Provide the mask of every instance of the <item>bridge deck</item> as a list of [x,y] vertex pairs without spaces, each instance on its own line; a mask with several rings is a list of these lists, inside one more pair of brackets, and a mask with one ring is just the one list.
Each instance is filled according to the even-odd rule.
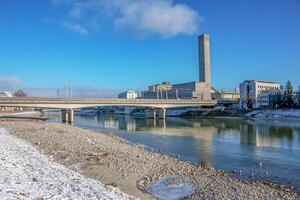
[[125,106],[148,107],[165,108],[178,107],[183,107],[210,106],[214,106],[216,103],[216,101],[204,101],[195,99],[189,100],[164,99],[70,99],[48,98],[18,98],[12,97],[14,98],[0,98],[0,106],[11,106],[28,107],[49,108],[68,109],[89,107],[102,106]]

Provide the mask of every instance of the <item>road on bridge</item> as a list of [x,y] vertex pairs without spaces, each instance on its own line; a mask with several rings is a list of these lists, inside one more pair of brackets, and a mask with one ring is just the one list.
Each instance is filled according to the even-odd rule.
[[5,107],[32,107],[36,108],[57,109],[76,109],[89,107],[108,106],[127,106],[138,107],[157,108],[161,108],[165,109],[165,108],[188,107],[200,107],[215,106],[217,101],[209,100],[211,101],[206,101],[195,99],[187,100],[165,99],[71,99],[49,98],[32,98],[28,97],[24,98],[18,98],[14,97],[12,98],[0,98],[0,106]]

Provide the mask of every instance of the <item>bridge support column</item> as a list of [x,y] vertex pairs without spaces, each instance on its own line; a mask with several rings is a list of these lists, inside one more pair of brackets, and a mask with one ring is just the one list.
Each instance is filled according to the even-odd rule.
[[166,109],[165,108],[157,110],[158,114],[158,118],[161,119],[165,119],[166,117]]
[[147,118],[150,119],[155,119],[156,117],[156,110],[154,109],[148,109],[146,110]]
[[40,117],[43,117],[45,114],[45,110],[44,112],[41,108],[40,113]]
[[62,123],[67,123],[68,121],[68,114],[67,110],[63,110],[61,111]]
[[70,109],[69,111],[68,109],[68,123],[72,124],[74,120],[74,111]]
[[64,123],[68,123],[72,124],[74,120],[74,111],[70,109],[71,110],[62,110],[62,122]]

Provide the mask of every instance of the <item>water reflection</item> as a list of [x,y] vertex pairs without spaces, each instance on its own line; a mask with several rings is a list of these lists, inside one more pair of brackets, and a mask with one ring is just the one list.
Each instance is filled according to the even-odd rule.
[[[179,155],[181,159],[190,161],[198,164],[202,161],[206,161],[212,164],[216,168],[230,171],[242,171],[241,175],[234,174],[240,178],[255,179],[266,179],[281,183],[292,184],[298,189],[300,185],[300,125],[299,121],[260,120],[218,119],[196,119],[168,118],[165,120],[141,119],[135,119],[128,116],[116,115],[107,115],[99,114],[85,115],[75,114],[74,125],[102,132],[107,131],[112,132],[132,142],[142,144],[164,154],[174,155]],[[52,115],[52,120],[60,122],[59,115]]]
[[289,124],[287,125],[283,122],[277,123],[267,122],[264,124],[254,122],[256,121],[234,120],[230,120],[200,119],[196,120],[192,119],[172,118],[168,118],[167,120],[140,119],[136,119],[126,116],[116,116],[113,118],[104,118],[105,123],[103,127],[131,131],[146,131],[155,134],[167,136],[190,136],[196,139],[211,141],[216,137],[220,139],[233,138],[240,137],[240,143],[250,145],[265,147],[299,148],[299,133],[300,127],[294,127]]
[[[80,125],[103,128],[107,129],[126,130],[130,132],[146,132],[158,135],[169,136],[189,136],[199,140],[212,141],[217,138],[218,140],[237,139],[239,138],[240,144],[252,145],[259,147],[269,147],[280,148],[299,149],[300,139],[299,135],[300,129],[300,122],[298,121],[293,122],[287,121],[258,121],[233,119],[195,119],[173,118],[168,118],[165,120],[141,119],[135,119],[126,115],[109,115],[97,114],[81,115],[75,114],[75,125]],[[51,113],[52,121],[60,121],[58,113]]]
[[299,138],[299,128],[295,127],[293,127],[281,125],[275,124],[277,125],[259,125],[251,123],[252,124],[247,124],[241,125],[241,130],[240,128],[241,136],[241,142],[242,144],[246,144],[264,147],[275,147],[294,148],[298,148],[299,150],[299,140],[296,139]]

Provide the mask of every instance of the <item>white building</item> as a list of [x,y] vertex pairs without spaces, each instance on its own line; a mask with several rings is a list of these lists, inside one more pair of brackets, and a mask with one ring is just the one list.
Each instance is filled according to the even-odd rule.
[[250,104],[254,108],[264,107],[265,106],[269,106],[269,96],[271,95],[275,95],[281,92],[280,87],[278,83],[267,81],[251,80],[247,80],[240,84],[240,104],[242,108],[247,108]]
[[12,93],[11,93],[7,91],[0,91],[0,97],[13,97]]
[[135,99],[139,96],[138,95],[136,91],[127,91],[125,92],[124,92],[118,95],[118,98],[123,99]]

